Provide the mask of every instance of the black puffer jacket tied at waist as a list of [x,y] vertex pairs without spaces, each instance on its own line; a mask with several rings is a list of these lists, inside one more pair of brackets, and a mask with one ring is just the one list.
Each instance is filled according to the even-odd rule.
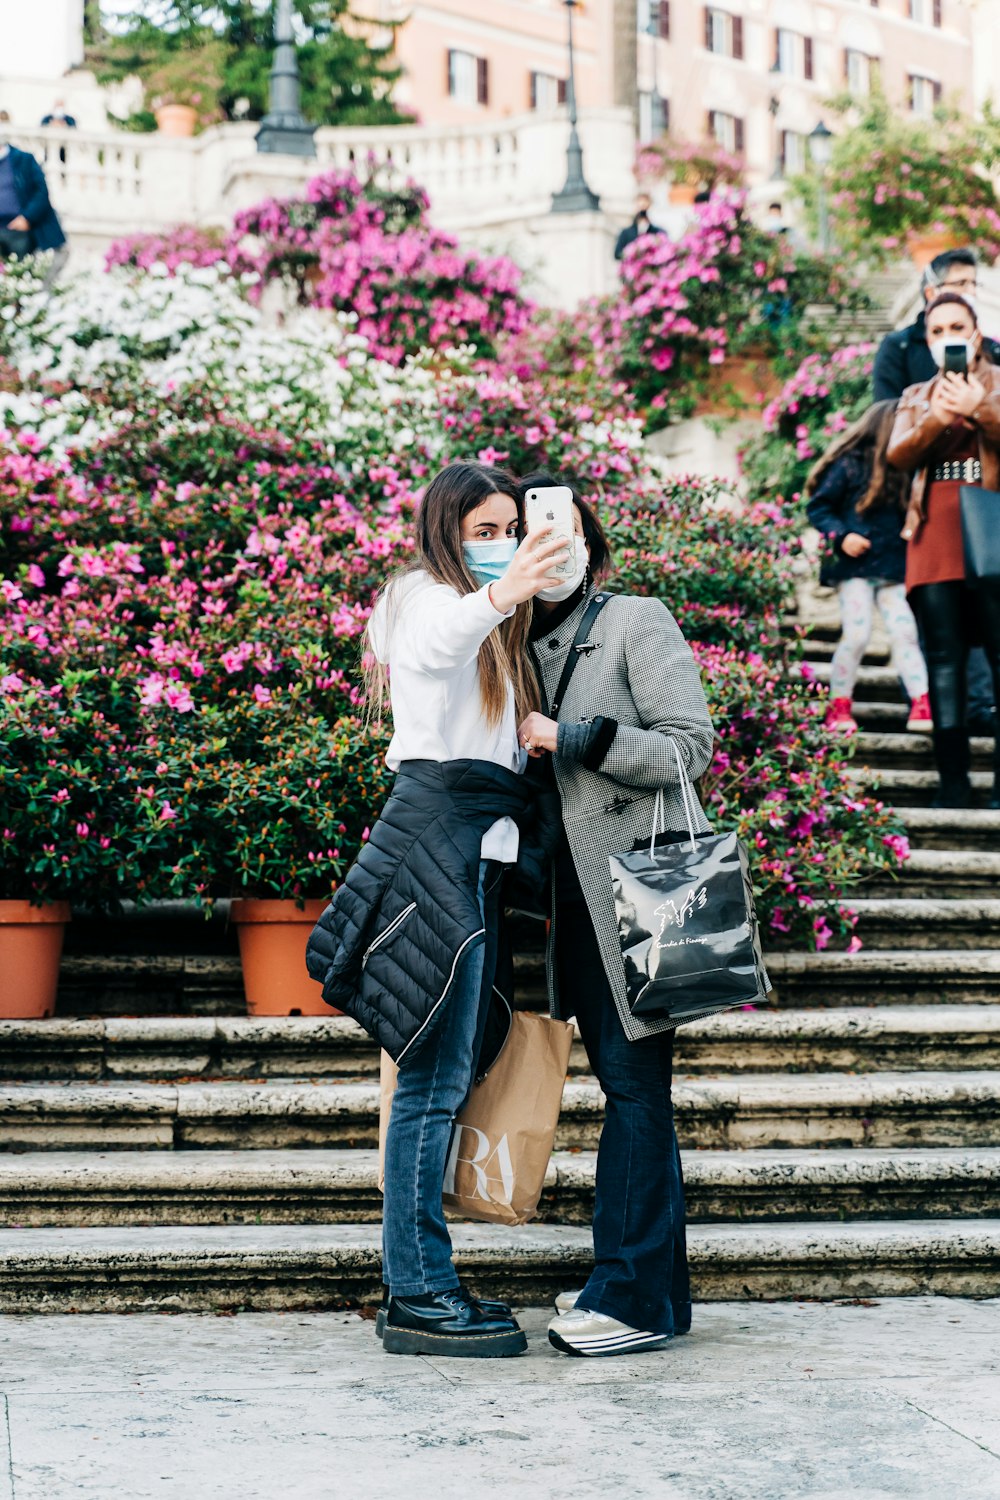
[[[307,964],[310,975],[322,984],[324,1001],[353,1017],[402,1068],[421,1054],[442,1021],[462,958],[486,938],[477,894],[482,837],[499,818],[512,817],[523,834],[519,870],[538,882],[543,870],[535,791],[527,779],[488,761],[458,760],[449,762],[407,761],[401,765],[388,801],[362,851],[308,940]],[[489,1055],[491,1027],[487,1033],[484,1062]]]

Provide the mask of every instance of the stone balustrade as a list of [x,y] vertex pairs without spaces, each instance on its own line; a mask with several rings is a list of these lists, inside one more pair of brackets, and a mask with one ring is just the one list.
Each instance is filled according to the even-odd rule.
[[163,229],[183,221],[223,226],[235,211],[265,196],[291,193],[310,176],[324,169],[378,170],[383,177],[419,182],[430,194],[433,221],[473,242],[515,254],[533,273],[537,292],[560,302],[607,289],[615,278],[610,248],[616,231],[629,215],[634,188],[632,123],[627,110],[606,109],[587,112],[579,122],[588,179],[601,198],[601,211],[592,215],[550,215],[551,196],[565,181],[568,124],[564,112],[532,114],[471,127],[343,127],[318,129],[314,162],[256,153],[254,123],[226,123],[189,139],[106,130],[17,129],[14,143],[34,154],[45,168],[52,199],[72,240],[77,261],[97,260],[113,239],[125,234]]

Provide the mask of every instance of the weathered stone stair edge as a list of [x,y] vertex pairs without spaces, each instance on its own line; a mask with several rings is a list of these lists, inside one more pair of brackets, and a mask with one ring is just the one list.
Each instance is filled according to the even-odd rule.
[[[279,1082],[249,1085],[240,1084],[26,1086],[0,1089],[0,1148],[9,1150],[226,1149],[252,1150],[260,1147],[373,1146],[377,1140],[378,1090],[376,1083],[308,1084]],[[883,1147],[904,1145],[949,1146],[994,1144],[1000,1105],[1000,1074],[993,1071],[943,1073],[747,1075],[717,1079],[690,1077],[679,1080],[674,1090],[679,1138],[684,1147],[836,1146]],[[592,1080],[568,1082],[556,1141],[559,1149],[596,1146],[603,1119],[602,1097]]]
[[[77,1020],[58,1017],[43,1021],[0,1021],[0,1073],[9,1080],[47,1077],[119,1080],[201,1076],[243,1078],[293,1073],[308,1076],[355,1075],[377,1071],[379,1053],[374,1041],[350,1018],[204,1018],[180,1017]],[[675,1073],[705,1066],[766,1071],[809,1063],[813,1048],[818,1063],[825,1051],[836,1053],[839,1068],[892,1066],[883,1059],[895,1049],[911,1049],[915,1067],[935,1070],[952,1062],[921,1062],[920,1048],[931,1047],[946,1058],[981,1048],[1000,1055],[1000,1006],[948,1006],[845,1007],[832,1010],[770,1010],[726,1012],[680,1029],[675,1044]],[[585,1058],[578,1046],[571,1061],[571,1071],[586,1071]]]
[[[374,1302],[381,1294],[380,1234],[376,1225],[248,1227],[229,1226],[143,1229],[0,1231],[0,1310],[10,1312],[266,1309],[305,1309]],[[692,1225],[688,1238],[696,1300],[922,1294],[994,1296],[1000,1291],[1000,1220],[904,1221],[892,1223]],[[547,1299],[585,1275],[592,1262],[592,1240],[588,1229],[534,1224],[510,1231],[489,1226],[455,1225],[456,1269],[473,1287],[523,1303]]]
[[[30,1153],[11,1158],[0,1155],[0,1226],[147,1224],[376,1222],[381,1216],[377,1151],[343,1150],[224,1152]],[[947,1149],[694,1151],[685,1160],[689,1221],[926,1217],[996,1216],[1000,1213],[1000,1147]],[[585,1223],[592,1217],[596,1153],[555,1153],[549,1165],[539,1217],[546,1221]]]
[[[201,1116],[244,1118],[251,1114],[280,1119],[292,1111],[306,1115],[315,1113],[363,1117],[378,1113],[379,1089],[373,1082],[301,1082],[283,1079],[258,1082],[155,1084],[80,1083],[73,1085],[32,1084],[0,1086],[0,1117],[47,1119],[62,1113],[78,1115]],[[679,1077],[674,1083],[674,1104],[677,1112],[723,1108],[739,1111],[832,1108],[921,1103],[1000,1103],[1000,1075],[990,1070],[946,1072],[890,1072],[862,1074],[752,1074],[718,1078]],[[601,1113],[604,1099],[593,1079],[576,1079],[566,1083],[563,1113]]]

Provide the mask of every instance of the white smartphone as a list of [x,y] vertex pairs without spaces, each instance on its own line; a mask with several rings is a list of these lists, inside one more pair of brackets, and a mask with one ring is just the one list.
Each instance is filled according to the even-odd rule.
[[528,489],[525,498],[526,523],[528,535],[547,527],[553,528],[553,541],[557,535],[566,539],[567,555],[556,554],[551,565],[552,574],[563,578],[572,575],[574,564],[574,503],[571,488],[564,486],[551,486]]

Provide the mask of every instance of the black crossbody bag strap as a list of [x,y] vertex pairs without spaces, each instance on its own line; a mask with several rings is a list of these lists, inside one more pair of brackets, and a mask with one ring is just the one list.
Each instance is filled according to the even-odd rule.
[[581,655],[585,653],[588,645],[587,638],[594,623],[604,606],[613,597],[610,593],[600,592],[594,596],[581,619],[568,654],[549,709],[549,717],[557,721],[562,703]]

